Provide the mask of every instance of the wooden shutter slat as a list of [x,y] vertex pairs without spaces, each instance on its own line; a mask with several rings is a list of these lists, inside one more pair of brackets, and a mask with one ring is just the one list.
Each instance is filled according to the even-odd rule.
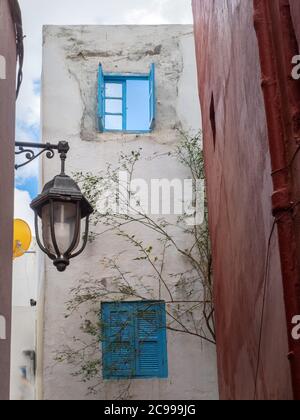
[[104,378],[122,378],[133,377],[135,374],[135,362],[134,339],[134,325],[131,308],[127,304],[125,308],[123,304],[103,304],[103,316],[105,335],[104,333],[103,358],[103,366]]

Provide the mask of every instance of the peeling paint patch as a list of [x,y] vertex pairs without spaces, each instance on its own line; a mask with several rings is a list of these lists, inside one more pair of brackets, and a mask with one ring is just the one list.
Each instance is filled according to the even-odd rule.
[[[83,37],[81,28],[74,28],[73,32],[63,30],[59,27],[55,31],[65,36],[65,41],[62,47],[65,54],[68,71],[71,77],[75,79],[80,93],[80,100],[82,107],[82,115],[79,128],[79,135],[82,141],[94,141],[99,140],[100,136],[97,130],[97,121],[95,117],[95,111],[97,107],[97,70],[99,61],[104,67],[106,72],[131,73],[146,73],[154,61],[157,67],[157,99],[159,110],[156,126],[157,131],[168,122],[169,130],[173,130],[174,122],[178,125],[180,120],[177,107],[179,95],[179,84],[182,77],[184,68],[183,61],[183,49],[189,47],[180,41],[181,35],[185,35],[186,31],[171,31],[173,36],[169,35],[162,40],[161,36],[155,36],[152,42],[149,42],[149,38],[142,33],[131,35],[127,40],[126,31],[122,26],[124,35],[114,40],[115,33],[105,30],[105,34],[100,30],[97,37],[101,42],[95,44],[95,34],[86,33]],[[53,33],[50,36],[54,42],[62,43]],[[160,104],[160,97],[167,98],[163,107]],[[149,33],[158,33],[152,27]],[[101,134],[101,140],[105,140],[105,135]],[[171,138],[167,135],[169,143]],[[164,138],[161,143],[165,142]]]
[[83,50],[75,54],[69,55],[68,54],[67,58],[72,59],[78,59],[99,58],[106,58],[118,56],[122,56],[123,52],[121,51],[95,51]]
[[147,50],[145,53],[145,55],[155,56],[156,55],[160,55],[162,50],[162,45],[158,45],[152,50]]
[[[72,59],[74,60],[78,59],[99,58],[122,57],[126,57],[126,52],[120,50],[116,51],[102,50],[82,50],[77,53],[73,54],[67,56],[68,59]],[[153,49],[143,50],[136,51],[133,55],[136,60],[138,56],[141,58],[145,56],[157,56],[161,54],[162,50],[162,45],[156,45]]]

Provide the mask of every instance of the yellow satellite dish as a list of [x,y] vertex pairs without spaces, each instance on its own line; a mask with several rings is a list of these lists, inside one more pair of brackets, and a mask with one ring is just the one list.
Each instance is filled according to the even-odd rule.
[[13,253],[13,257],[14,259],[22,256],[27,252],[30,247],[32,239],[32,236],[30,228],[28,224],[24,221],[20,219],[15,219],[14,222],[14,232]]

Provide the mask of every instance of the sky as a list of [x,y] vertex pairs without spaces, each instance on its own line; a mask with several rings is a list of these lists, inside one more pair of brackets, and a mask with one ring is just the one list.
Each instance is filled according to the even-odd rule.
[[[42,26],[49,24],[66,25],[93,24],[97,25],[114,24],[181,24],[192,23],[191,0],[51,0],[19,0],[22,11],[25,49],[24,74],[23,82],[17,106],[16,140],[21,141],[40,141],[40,83],[42,63]],[[34,162],[16,172],[15,205],[15,217],[22,218],[28,222],[33,230],[33,213],[29,207],[31,199],[35,197],[40,189],[38,183],[38,162]]]

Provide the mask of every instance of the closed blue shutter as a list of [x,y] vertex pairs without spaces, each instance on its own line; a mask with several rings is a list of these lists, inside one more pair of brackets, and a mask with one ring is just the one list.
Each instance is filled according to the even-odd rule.
[[163,303],[155,303],[148,302],[138,304],[136,319],[136,337],[137,359],[137,376],[142,377],[152,377],[163,378],[168,376],[167,367],[166,331],[165,306]]
[[104,332],[103,341],[103,375],[104,379],[146,378],[168,378],[167,352],[166,319],[165,303],[161,302],[142,301],[144,302],[138,302],[102,303],[102,319]]
[[99,64],[98,81],[98,110],[97,114],[98,124],[98,130],[101,132],[105,131],[104,130],[104,99],[105,89],[104,76],[103,69],[101,64]]
[[132,310],[130,304],[117,303],[113,304],[102,304],[102,321],[104,325],[103,358],[103,375],[105,379],[114,378],[127,378],[135,376],[135,359],[134,336],[134,322]]
[[154,128],[156,116],[156,101],[155,82],[155,64],[152,64],[149,76],[149,91],[150,111],[150,116],[149,129],[151,130]]

